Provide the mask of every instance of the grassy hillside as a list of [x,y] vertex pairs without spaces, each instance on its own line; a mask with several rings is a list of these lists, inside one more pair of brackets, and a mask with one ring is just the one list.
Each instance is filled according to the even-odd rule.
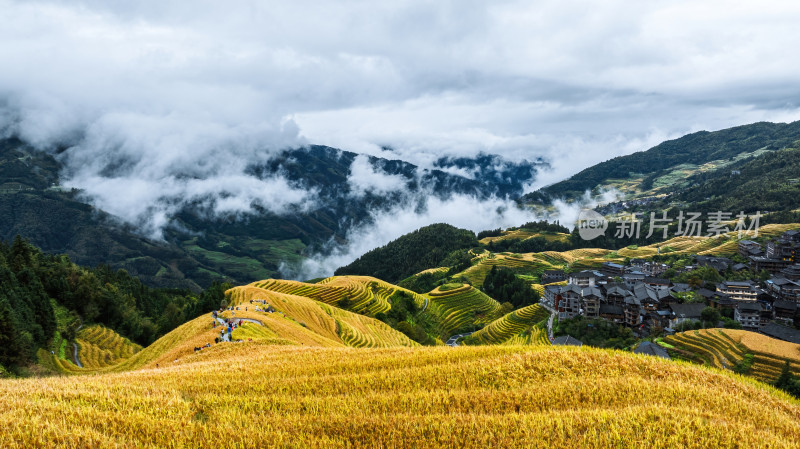
[[136,344],[121,336],[112,330],[99,325],[95,325],[80,329],[76,336],[76,343],[78,347],[78,359],[84,367],[91,368],[99,368],[116,364],[131,357],[142,349],[141,345]]
[[468,230],[460,229],[447,224],[438,223],[424,227],[403,236],[389,243],[382,247],[371,250],[347,266],[341,267],[335,271],[335,275],[369,275],[392,282],[397,282],[424,270],[441,266],[445,260],[452,252],[477,246],[478,242],[474,233]]
[[475,327],[481,327],[497,318],[501,308],[498,302],[472,286],[467,284],[445,284],[428,293],[426,296],[430,298],[430,303],[429,307],[430,313],[439,316],[445,337],[459,332],[471,330]]
[[[681,191],[671,199],[691,204],[697,210],[713,210],[753,212],[758,211],[790,211],[800,208],[800,141],[795,147],[766,153],[758,157],[731,165],[729,170],[696,174],[686,180],[692,187]],[[731,176],[731,170],[736,170],[739,174]]]
[[397,293],[401,292],[409,295],[413,298],[418,307],[423,307],[427,301],[423,296],[409,290],[399,287],[376,278],[365,276],[334,276],[313,284],[295,281],[270,279],[254,283],[259,287],[271,291],[306,297],[329,304],[348,309],[354,312],[370,316],[389,311],[391,307],[390,298]]
[[[475,287],[481,287],[486,276],[493,266],[506,267],[521,276],[533,280],[536,289],[543,270],[565,269],[576,270],[599,268],[603,262],[622,262],[627,258],[646,258],[654,256],[660,252],[664,254],[692,254],[722,256],[727,256],[737,253],[738,233],[731,232],[718,237],[674,237],[665,241],[648,245],[624,247],[615,250],[596,248],[585,248],[566,251],[548,251],[537,253],[495,253],[487,251],[473,253],[473,264],[463,271],[454,275],[455,280],[464,276]],[[776,237],[787,230],[799,228],[800,224],[769,224],[762,226],[759,231],[759,237]]]
[[581,348],[521,347],[412,348],[369,349],[281,346],[253,343],[219,345],[160,367],[118,374],[0,381],[0,407],[3,411],[2,447],[220,447],[446,447],[657,448],[680,447],[705,448],[794,448],[800,435],[800,404],[767,385],[723,372],[627,353]]
[[[494,321],[465,339],[465,344],[503,344],[509,342],[516,344],[550,344],[543,329],[545,325],[550,313],[543,307],[537,304],[529,306],[513,311]],[[541,327],[536,324],[543,324]]]
[[705,330],[689,331],[666,337],[664,341],[675,349],[678,356],[700,362],[721,369],[727,369],[752,376],[764,381],[772,383],[779,377],[787,361],[793,373],[800,373],[800,345],[782,341],[758,333],[740,330],[726,329],[703,329]]
[[418,318],[423,318],[431,323],[427,330],[434,333],[433,337],[444,339],[451,335],[485,325],[498,317],[500,306],[498,302],[472,286],[464,284],[447,284],[440,286],[425,294],[420,294],[374,278],[365,276],[336,276],[322,280],[316,284],[271,279],[254,283],[252,286],[271,292],[294,295],[336,306],[341,306],[346,303],[348,310],[361,314],[371,316],[391,314],[392,304],[400,294],[412,299],[419,311]]
[[[529,201],[546,201],[550,198],[576,198],[591,190],[604,186],[611,186],[631,191],[636,189],[649,190],[660,185],[672,185],[690,175],[725,167],[742,155],[757,155],[764,151],[777,150],[793,145],[800,137],[800,121],[787,124],[762,122],[713,132],[702,131],[664,142],[646,151],[618,157],[588,168],[565,180],[544,188],[525,197]],[[635,188],[625,187],[626,183],[634,183]]]
[[[373,347],[418,346],[414,341],[380,321],[358,314],[343,310],[306,297],[269,291],[252,284],[234,288],[228,291],[232,306],[239,306],[241,310],[227,311],[220,315],[222,319],[241,320],[252,320],[233,330],[232,339],[267,344],[326,347]],[[212,320],[211,314],[205,314],[180,326],[148,346],[142,349],[101,328],[93,327],[81,331],[77,340],[80,346],[79,359],[84,364],[84,368],[77,367],[73,362],[59,358],[44,351],[39,352],[40,359],[53,370],[64,373],[117,372],[165,365],[195,354],[195,349],[210,344],[216,348],[215,337],[219,337],[222,327]],[[263,312],[267,303],[274,309],[274,313]]]

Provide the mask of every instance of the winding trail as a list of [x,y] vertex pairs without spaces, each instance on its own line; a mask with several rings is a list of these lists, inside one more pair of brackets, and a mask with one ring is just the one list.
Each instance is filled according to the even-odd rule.
[[78,357],[78,347],[77,343],[73,343],[74,353],[74,361],[75,363],[78,367],[83,368],[83,366]]
[[447,340],[446,345],[453,347],[455,347],[459,346],[458,342],[459,340],[468,336],[474,333],[475,332],[468,332],[470,333],[465,333],[459,334],[452,336]]
[[[257,320],[248,318],[237,318],[233,317],[232,320],[235,321],[240,321],[247,322],[259,325],[259,326],[263,326],[263,323]],[[227,331],[222,334],[222,341],[230,342],[230,335]],[[227,328],[227,324],[224,319],[217,317],[216,320],[224,327],[222,328]]]
[[550,315],[548,321],[547,328],[548,338],[551,344],[552,344],[553,340],[554,340],[553,335],[553,329],[554,319],[556,315],[556,311],[552,311]]
[[[78,347],[77,343],[73,342],[74,353],[73,355],[74,361],[77,366],[81,368],[83,368],[83,366],[79,360],[78,353]],[[79,316],[80,323],[81,323],[76,329],[76,334],[83,326],[83,322],[81,318]]]
[[424,312],[427,308],[428,306],[429,300],[426,296],[425,298],[425,302],[422,308],[421,308],[420,312]]

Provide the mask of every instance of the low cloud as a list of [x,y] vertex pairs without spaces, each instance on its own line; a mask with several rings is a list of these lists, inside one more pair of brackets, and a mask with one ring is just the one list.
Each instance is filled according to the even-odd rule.
[[408,180],[402,176],[387,174],[374,166],[366,155],[359,155],[352,162],[348,179],[352,194],[358,198],[368,192],[378,195],[404,190]]
[[538,218],[532,211],[520,208],[512,201],[496,199],[481,201],[467,195],[455,195],[448,199],[442,199],[434,197],[417,197],[388,210],[373,213],[369,223],[352,229],[347,234],[346,239],[348,243],[344,245],[331,244],[327,255],[312,255],[299,266],[285,266],[281,269],[287,276],[299,279],[306,279],[331,276],[336,268],[346,265],[368,251],[381,246],[403,235],[419,228],[433,223],[442,222],[476,232],[491,228],[516,226]]

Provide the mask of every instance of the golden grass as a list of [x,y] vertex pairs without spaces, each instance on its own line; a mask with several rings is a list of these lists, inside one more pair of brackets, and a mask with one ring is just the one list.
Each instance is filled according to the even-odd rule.
[[78,447],[317,447],[497,448],[504,447],[597,448],[621,447],[630,448],[795,448],[800,437],[800,404],[768,386],[729,374],[648,357],[596,349],[506,346],[494,347],[368,349],[291,347],[250,343],[220,345],[186,358],[184,363],[118,374],[0,381],[0,413],[2,417],[1,448]]
[[[336,343],[349,346],[366,347],[416,346],[415,342],[386,324],[373,318],[343,310],[306,297],[276,292],[258,287],[264,282],[257,282],[246,286],[236,287],[228,291],[233,303],[238,305],[241,309],[255,307],[260,304],[250,304],[250,300],[267,302],[279,314],[247,311],[273,320],[285,315],[301,329],[294,328],[301,333],[297,336],[287,333],[289,329],[283,327],[280,332],[275,332],[278,337],[291,340],[302,337],[302,344],[308,344],[307,330],[319,336]],[[349,282],[358,283],[359,277],[343,277]],[[376,296],[383,287],[378,286],[375,291]],[[267,327],[271,326],[272,321],[264,323]],[[236,312],[237,317],[241,314],[241,310]],[[240,315],[244,317],[252,317],[249,315]],[[329,346],[321,342],[321,346]]]
[[565,241],[569,239],[569,234],[559,233],[548,233],[544,234],[537,232],[533,232],[520,229],[516,230],[505,231],[499,236],[489,237],[488,236],[478,241],[482,244],[487,245],[491,242],[494,242],[506,240],[525,240],[536,237],[542,237],[549,241]]
[[[483,328],[473,334],[468,338],[471,344],[502,344],[526,332],[530,334],[532,328],[538,323],[548,319],[549,313],[545,308],[537,304],[534,304],[511,312],[493,321]],[[532,342],[539,343],[539,339],[533,339]]]
[[100,325],[92,325],[81,329],[76,336],[76,342],[79,348],[78,357],[83,366],[87,368],[100,368],[113,365],[131,357],[142,349],[141,345],[136,344],[121,336],[112,330]]
[[430,300],[427,313],[437,316],[444,332],[441,336],[446,337],[461,330],[474,326],[482,327],[500,316],[501,305],[497,301],[470,285],[464,284],[460,287],[450,290],[442,290],[438,287],[427,294]]
[[425,300],[423,296],[411,291],[372,277],[364,276],[335,276],[323,280],[315,284],[304,283],[298,281],[270,279],[250,284],[254,287],[279,293],[283,293],[305,297],[332,305],[337,305],[345,298],[351,301],[351,305],[347,308],[358,313],[373,316],[379,313],[387,313],[391,308],[389,298],[397,292],[402,292],[413,297],[418,306],[422,306]]
[[800,373],[800,345],[786,342],[753,332],[740,330],[726,329],[706,329],[702,330],[682,332],[665,338],[666,342],[683,351],[691,353],[704,363],[717,368],[733,369],[742,362],[747,354],[753,355],[751,367],[747,374],[766,382],[774,382],[777,378],[788,361],[791,372],[796,374]]
[[731,329],[722,329],[721,331],[740,343],[751,349],[778,357],[794,360],[800,363],[800,345],[776,339],[763,334],[748,331]]

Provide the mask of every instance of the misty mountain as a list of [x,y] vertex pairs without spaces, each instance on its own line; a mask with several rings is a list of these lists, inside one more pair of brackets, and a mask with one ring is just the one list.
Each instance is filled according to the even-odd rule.
[[[195,289],[223,279],[239,283],[280,276],[282,264],[297,264],[312,252],[324,252],[331,241],[343,243],[348,230],[370,221],[373,213],[402,205],[412,208],[422,207],[424,198],[464,194],[480,199],[492,197],[515,198],[522,194],[524,184],[530,182],[541,162],[512,164],[495,157],[491,176],[468,177],[438,169],[424,169],[403,161],[375,158],[323,146],[313,146],[286,150],[263,160],[247,161],[246,175],[262,179],[282,178],[291,188],[310,192],[314,201],[293,205],[280,214],[261,204],[250,204],[252,212],[220,213],[215,206],[226,199],[224,193],[218,197],[185,202],[171,217],[163,229],[163,240],[146,238],[139,228],[92,205],[91,200],[80,190],[66,189],[60,185],[63,166],[60,162],[68,150],[55,154],[38,151],[18,138],[0,140],[0,213],[4,218],[0,224],[0,237],[8,241],[19,234],[49,253],[67,253],[73,261],[85,265],[107,264],[115,269],[124,269],[151,285]],[[477,167],[482,164],[481,160],[462,159],[454,164]],[[109,165],[106,175],[113,176],[115,168]]]
[[790,123],[775,123],[761,122],[712,132],[702,131],[664,142],[646,151],[617,157],[588,168],[569,178],[525,195],[523,201],[530,203],[548,203],[557,198],[572,200],[579,198],[588,190],[596,194],[605,188],[617,188],[624,191],[626,187],[632,187],[626,193],[640,193],[657,189],[653,193],[668,193],[682,185],[678,182],[696,174],[725,168],[741,159],[755,157],[760,153],[795,146],[800,136],[800,121]]
[[666,207],[668,203],[691,205],[692,210],[701,212],[720,211],[735,213],[742,211],[749,214],[757,212],[772,212],[765,220],[771,222],[792,222],[798,219],[796,211],[800,208],[800,141],[795,141],[791,147],[765,153],[756,157],[748,158],[727,166],[725,170],[720,170],[698,173],[673,186],[670,194],[665,200],[653,203],[652,207]]

